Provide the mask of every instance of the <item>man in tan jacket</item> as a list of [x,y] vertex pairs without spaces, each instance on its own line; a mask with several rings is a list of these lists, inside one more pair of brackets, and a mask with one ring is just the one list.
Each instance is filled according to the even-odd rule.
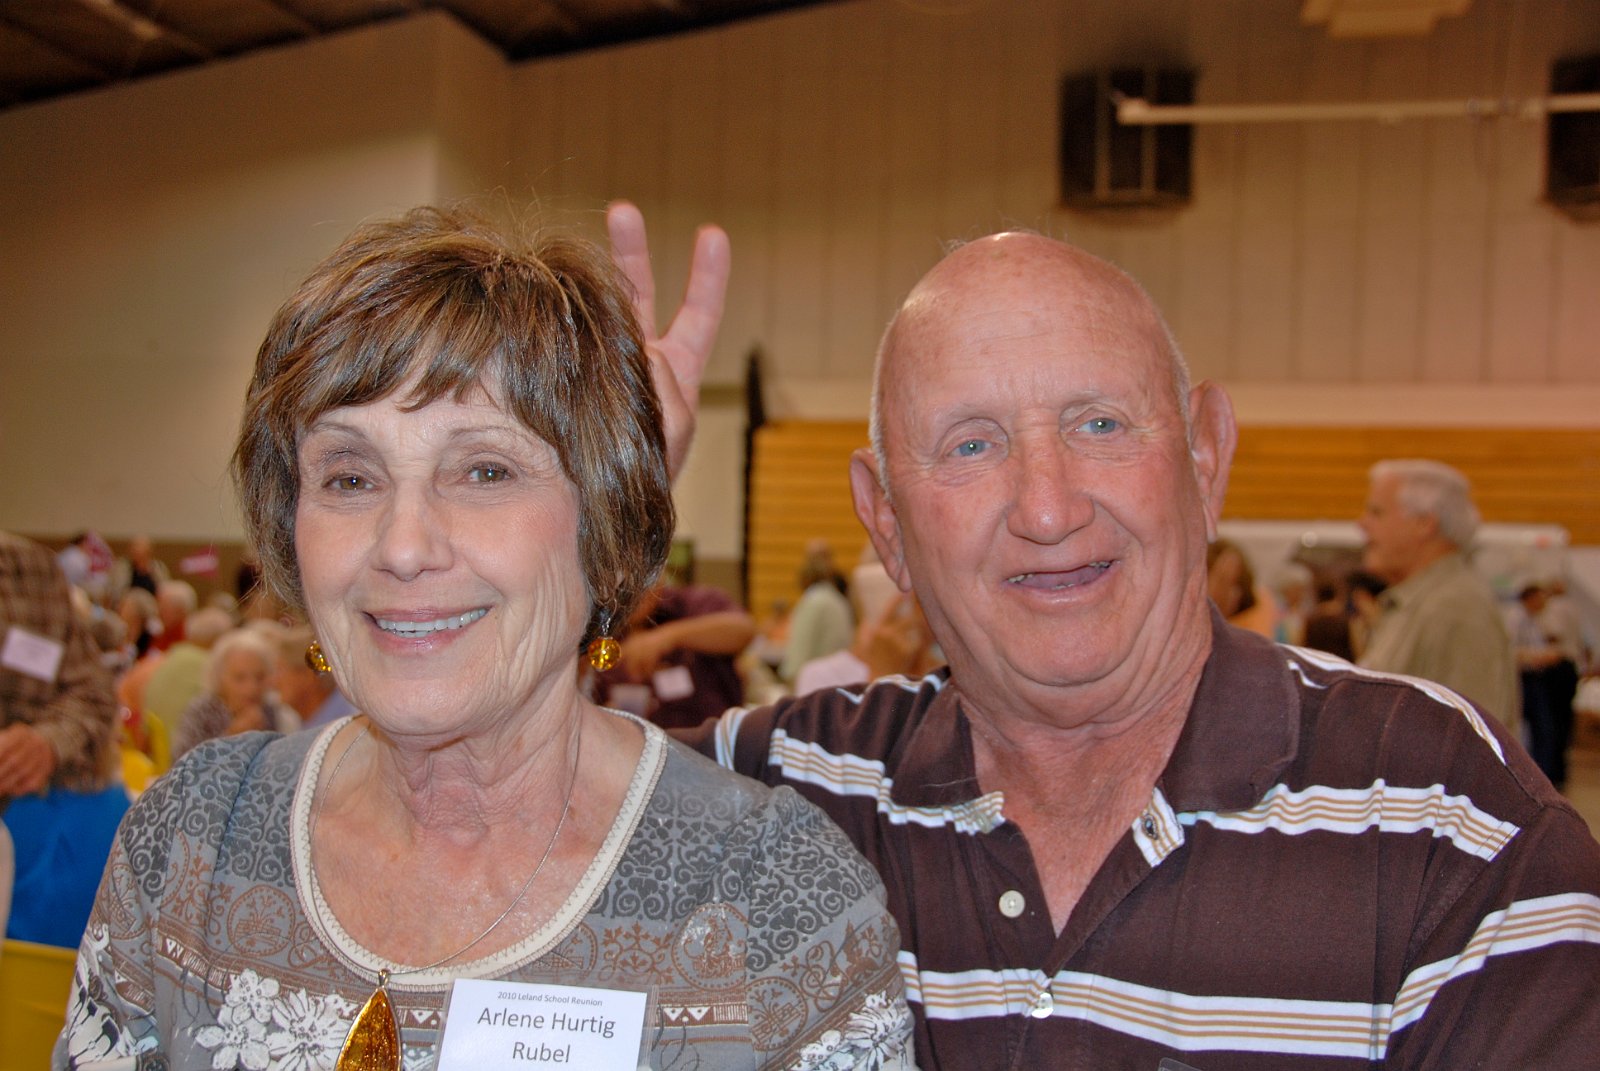
[[1476,702],[1510,729],[1518,718],[1517,677],[1511,642],[1492,590],[1464,559],[1480,521],[1465,476],[1450,466],[1432,460],[1388,460],[1372,466],[1367,506],[1359,523],[1367,539],[1362,566],[1390,584],[1380,598],[1382,611],[1360,660],[1361,666],[1435,681]]

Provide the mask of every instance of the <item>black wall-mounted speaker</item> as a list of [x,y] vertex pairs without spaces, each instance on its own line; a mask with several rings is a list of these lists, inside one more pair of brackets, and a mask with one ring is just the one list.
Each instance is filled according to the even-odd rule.
[[1088,211],[1182,206],[1191,198],[1193,129],[1190,125],[1124,125],[1116,119],[1116,102],[1120,97],[1141,98],[1153,105],[1193,104],[1195,76],[1191,71],[1124,68],[1066,77],[1061,86],[1060,133],[1061,201],[1067,207]]
[[[1587,222],[1600,221],[1600,112],[1551,113],[1547,117],[1546,162],[1546,198],[1553,206],[1576,219]],[[1550,87],[1552,95],[1600,92],[1600,55],[1561,59],[1553,66]]]

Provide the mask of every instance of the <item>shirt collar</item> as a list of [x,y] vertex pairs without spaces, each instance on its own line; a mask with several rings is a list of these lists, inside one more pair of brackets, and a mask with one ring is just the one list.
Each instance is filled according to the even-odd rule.
[[1423,569],[1386,589],[1379,597],[1380,604],[1391,609],[1400,607],[1450,583],[1468,567],[1464,558],[1458,551],[1447,555],[1431,563]]
[[1213,643],[1187,721],[1161,778],[1161,788],[1177,812],[1244,810],[1254,805],[1277,783],[1299,749],[1300,699],[1281,647],[1259,635],[1229,626],[1214,609],[1212,615]]
[[957,689],[950,683],[949,670],[946,666],[923,681],[939,688],[913,725],[902,760],[895,767],[891,798],[897,803],[914,807],[941,807],[966,803],[979,796],[969,723],[960,703]]
[[[1254,805],[1278,780],[1297,752],[1300,721],[1299,697],[1281,650],[1270,640],[1227,625],[1214,610],[1212,614],[1213,644],[1184,727],[1159,784],[1175,811],[1242,810]],[[939,690],[912,727],[903,757],[893,770],[892,800],[905,806],[944,807],[970,802],[979,796],[969,722],[946,669],[928,680],[937,682]]]

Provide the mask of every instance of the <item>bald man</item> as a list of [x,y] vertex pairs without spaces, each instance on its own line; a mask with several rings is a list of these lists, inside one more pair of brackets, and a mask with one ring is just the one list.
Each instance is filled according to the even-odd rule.
[[856,509],[895,584],[917,596],[950,667],[918,680],[895,678],[728,714],[698,730],[695,743],[727,765],[772,784],[788,784],[827,810],[882,873],[902,936],[900,959],[916,1021],[922,1068],[1332,1069],[1591,1066],[1600,1027],[1600,847],[1494,720],[1452,692],[1377,674],[1228,627],[1207,602],[1204,559],[1222,504],[1236,433],[1231,402],[1216,385],[1192,386],[1164,319],[1132,279],[1083,251],[1033,234],[1001,234],[957,248],[918,284],[888,327],[876,363],[872,450],[857,452],[850,473]]

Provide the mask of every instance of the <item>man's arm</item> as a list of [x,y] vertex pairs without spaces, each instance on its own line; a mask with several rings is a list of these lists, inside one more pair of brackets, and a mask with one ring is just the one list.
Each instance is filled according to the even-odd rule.
[[781,782],[781,773],[770,767],[768,761],[777,708],[770,706],[761,708],[736,708],[716,717],[708,719],[696,728],[670,730],[668,734],[723,766],[745,776],[771,784]]
[[8,622],[63,643],[62,657],[51,686],[32,682],[7,699],[0,731],[0,797],[26,795],[57,785],[78,789],[101,789],[114,764],[117,727],[116,703],[110,678],[100,663],[98,651],[72,609],[67,583],[44,548],[38,548],[36,556],[17,558],[10,580],[17,588],[12,603],[35,602],[37,607],[28,619]]
[[623,666],[632,679],[646,679],[671,651],[686,650],[709,655],[732,656],[742,651],[754,637],[755,625],[750,615],[743,610],[731,609],[671,621],[656,627],[631,633],[621,641]]

